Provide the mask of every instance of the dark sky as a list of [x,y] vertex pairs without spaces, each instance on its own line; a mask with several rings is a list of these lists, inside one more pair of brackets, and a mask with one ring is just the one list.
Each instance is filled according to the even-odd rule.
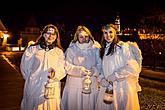
[[[121,18],[123,25],[131,23],[136,22],[136,20],[143,16],[152,12],[152,10],[163,10],[164,12],[164,0],[96,0],[98,1],[92,0],[80,0],[82,1],[74,0],[58,0],[60,1],[54,0],[53,1],[43,0],[37,1],[33,0],[19,1],[13,0],[15,1],[7,1],[2,4],[1,3],[0,12],[0,18],[9,32],[10,31],[15,32],[24,29],[25,26],[32,15],[36,18],[37,24],[41,27],[49,23],[66,23],[70,24],[75,23],[79,23],[84,20],[88,19],[90,22],[90,19],[95,19],[95,22],[104,23],[109,22],[115,17],[117,12],[118,12]],[[4,4],[7,4],[10,3],[9,6]]]

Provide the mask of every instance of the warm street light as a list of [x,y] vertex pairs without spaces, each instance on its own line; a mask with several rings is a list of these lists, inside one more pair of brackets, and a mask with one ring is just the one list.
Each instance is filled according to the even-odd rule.
[[7,39],[9,36],[9,34],[3,34],[3,39],[2,46],[5,46],[7,43]]

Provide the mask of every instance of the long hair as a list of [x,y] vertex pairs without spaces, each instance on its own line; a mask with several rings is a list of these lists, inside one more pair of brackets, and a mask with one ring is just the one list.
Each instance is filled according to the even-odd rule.
[[89,37],[94,43],[94,38],[91,33],[87,27],[83,26],[79,25],[81,26],[78,26],[76,31],[74,35],[74,37],[72,41],[72,43],[74,43],[78,40],[78,36],[79,34],[82,30],[86,32],[89,36]]
[[[115,25],[113,24],[107,24],[107,25],[102,27],[102,32],[104,32],[104,31],[109,29],[111,26],[114,30],[115,28],[115,33],[116,31],[115,36],[111,44],[110,43],[110,47],[106,55],[106,56],[111,55],[113,55],[114,51],[115,53],[116,46],[120,46],[116,44],[119,42],[119,39],[117,35],[117,29]],[[106,40],[104,39],[104,35],[102,35],[101,44],[101,48],[102,46],[100,53],[101,58],[103,58],[105,51],[106,44]]]
[[43,47],[46,46],[47,46],[45,39],[43,36],[48,30],[49,28],[53,28],[55,31],[56,36],[57,36],[55,41],[50,45],[53,47],[58,47],[63,50],[62,46],[61,45],[59,32],[57,27],[52,24],[49,24],[45,26],[41,32],[41,34],[40,35],[36,41],[37,42],[33,45],[38,45],[39,44],[43,46]]

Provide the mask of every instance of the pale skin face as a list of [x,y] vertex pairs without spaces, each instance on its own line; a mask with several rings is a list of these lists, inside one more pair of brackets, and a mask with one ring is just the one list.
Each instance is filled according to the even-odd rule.
[[87,43],[88,43],[90,38],[89,37],[89,36],[86,32],[82,30],[79,34],[78,36],[78,40],[80,44]]
[[111,43],[115,37],[116,35],[116,30],[114,28],[110,27],[110,28],[104,31],[103,34],[105,40],[109,43]]
[[43,35],[47,44],[48,45],[52,44],[56,39],[57,38],[57,34],[55,33],[55,29],[53,28],[49,28],[47,32],[45,33],[43,34],[45,35]]

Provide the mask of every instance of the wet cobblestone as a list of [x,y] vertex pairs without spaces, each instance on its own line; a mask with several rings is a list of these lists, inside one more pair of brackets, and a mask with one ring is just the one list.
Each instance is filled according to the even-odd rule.
[[[141,110],[165,110],[165,82],[156,81],[140,77],[140,78],[139,82],[142,88],[142,91],[138,93],[139,97],[139,101]],[[19,110],[22,93],[23,83],[22,78],[20,74],[19,75],[11,74],[9,71],[9,74],[1,74],[1,86],[0,90],[4,90],[0,92],[1,98],[4,100],[1,100],[0,109],[3,110]],[[21,52],[19,55],[18,53],[13,55],[9,54],[6,53],[6,55],[12,62],[14,64],[18,67],[19,67],[20,58],[21,56]],[[7,68],[3,67],[7,65],[1,64],[1,72],[3,73],[4,70]],[[3,63],[2,60],[1,63]],[[10,81],[11,83],[8,82]],[[4,83],[7,82],[9,83]],[[5,91],[5,96],[4,94]],[[16,83],[17,82],[19,83]],[[15,89],[16,88],[18,89]],[[9,94],[11,95],[8,95]]]
[[[142,91],[138,93],[139,97],[139,101],[141,110],[165,110],[165,83],[157,81],[150,80],[146,79],[140,78],[140,82],[142,87]],[[157,86],[157,88],[156,89],[153,87]]]

